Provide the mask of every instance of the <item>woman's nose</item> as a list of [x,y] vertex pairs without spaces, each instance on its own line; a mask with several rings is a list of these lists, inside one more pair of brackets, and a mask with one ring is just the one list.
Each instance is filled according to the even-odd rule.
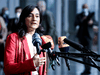
[[34,16],[33,15],[32,20],[36,20],[36,17]]

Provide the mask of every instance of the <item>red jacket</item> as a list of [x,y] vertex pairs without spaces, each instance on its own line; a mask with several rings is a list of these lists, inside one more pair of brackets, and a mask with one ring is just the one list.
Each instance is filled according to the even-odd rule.
[[[31,58],[31,57],[27,41],[26,37],[23,38],[25,39],[19,39],[18,34],[17,33],[14,33],[10,34],[7,38],[5,47],[4,60],[4,69],[5,75],[9,75],[14,74],[21,75],[21,74],[25,75],[29,75],[29,73],[32,75],[31,72],[31,71],[35,71],[36,69],[34,66],[33,62],[33,58]],[[45,64],[39,67],[39,75],[46,75],[46,61]],[[46,54],[41,52],[40,57],[44,57],[45,55]]]

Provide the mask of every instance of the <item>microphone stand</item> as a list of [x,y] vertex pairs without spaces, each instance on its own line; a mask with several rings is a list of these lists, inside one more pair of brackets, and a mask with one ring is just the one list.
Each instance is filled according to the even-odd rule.
[[[82,54],[80,53],[80,54],[79,53],[62,53],[62,52],[55,52],[57,56],[58,55],[59,57],[66,58],[84,64],[97,68],[100,71],[100,67],[99,66],[97,66],[97,64],[95,63],[94,59],[92,59],[92,57],[90,57],[90,55],[87,54],[87,55],[86,54]],[[85,63],[86,62],[81,61],[74,58],[68,56],[74,56],[74,57],[77,56],[77,57],[85,57],[85,56],[88,56],[88,59],[90,59],[91,60],[92,64],[89,64],[89,63]],[[99,55],[100,58],[100,55]],[[91,55],[92,56],[92,55]],[[94,55],[93,55],[94,56]]]
[[[56,52],[56,51],[52,51],[52,52],[50,52],[48,50],[45,49],[44,50],[41,50],[42,52],[47,52],[49,56],[49,58],[51,63],[51,66],[53,70],[55,70],[55,63],[54,62],[56,62],[58,66],[60,66],[60,63],[59,63],[59,57],[65,58],[64,59],[66,58],[76,62],[75,61],[84,64],[97,68],[100,71],[100,67],[96,64],[95,59],[96,61],[100,61],[100,60],[97,59],[98,57],[100,57],[100,55],[97,54],[93,52],[88,52],[88,53],[69,53],[69,52],[68,53],[65,53],[65,52]],[[88,58],[89,60],[91,60],[92,64],[86,63],[85,62],[75,59],[75,57]],[[67,66],[69,70],[70,69],[69,66]],[[74,58],[72,58],[73,56]],[[69,57],[69,56],[71,56]],[[92,57],[94,57],[92,58]],[[48,52],[49,52],[49,53]],[[93,59],[94,58],[94,59]]]

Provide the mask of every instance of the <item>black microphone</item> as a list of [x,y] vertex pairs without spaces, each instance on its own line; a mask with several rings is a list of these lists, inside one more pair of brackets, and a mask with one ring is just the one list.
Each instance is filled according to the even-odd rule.
[[37,54],[41,54],[40,46],[42,45],[42,41],[39,34],[37,33],[35,33],[32,37],[32,42],[35,47],[36,45],[37,53]]
[[46,50],[44,51],[47,52],[49,56],[50,56],[52,52],[51,47],[51,43],[49,42],[41,46],[43,49],[48,49]]
[[[92,53],[97,55],[97,54],[83,47],[82,45],[70,40],[66,38],[65,37],[64,42],[68,44],[74,48],[80,51],[88,53]],[[90,57],[92,56],[88,56],[88,57],[95,66],[96,64],[96,62]]]
[[84,52],[88,52],[88,50],[84,48],[84,46],[80,44],[73,41],[66,38],[65,37],[64,42],[68,44],[74,48],[80,51]]
[[71,46],[76,49],[84,53],[89,53],[97,55],[96,53],[86,48],[82,45],[78,43],[73,41],[66,38],[63,40],[63,41]]
[[56,61],[57,65],[60,66],[59,58],[56,56],[54,51],[52,50],[51,49],[51,42],[49,42],[41,46],[43,49],[48,49],[46,50],[48,51],[44,50],[48,53],[49,59],[52,63],[51,64],[52,69],[55,70],[55,66],[54,68],[55,64],[54,61]]

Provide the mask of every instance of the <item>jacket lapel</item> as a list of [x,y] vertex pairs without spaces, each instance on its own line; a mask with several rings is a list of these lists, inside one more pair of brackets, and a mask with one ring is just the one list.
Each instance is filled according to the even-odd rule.
[[24,37],[23,42],[22,40],[24,47],[25,54],[26,58],[25,56],[26,59],[32,58],[31,57],[28,45],[26,37]]

